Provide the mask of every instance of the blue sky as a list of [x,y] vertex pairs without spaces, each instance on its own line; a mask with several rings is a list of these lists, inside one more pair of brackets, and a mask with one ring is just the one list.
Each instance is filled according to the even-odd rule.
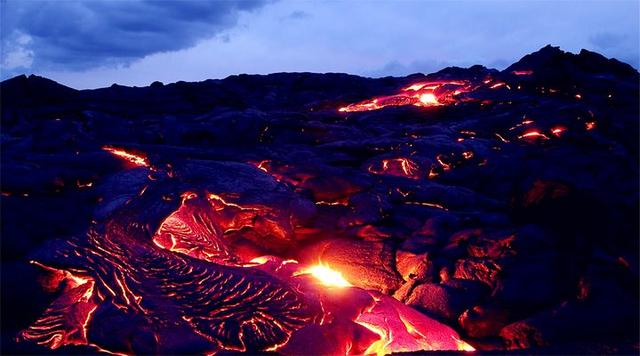
[[451,65],[464,66],[479,64],[500,69],[548,43],[574,53],[585,47],[639,67],[639,26],[640,0],[580,1],[352,1],[304,1],[282,0],[221,1],[71,0],[46,1],[36,0],[1,0],[1,79],[24,73],[42,75],[76,88],[95,88],[118,84],[144,86],[156,80],[168,83],[180,80],[197,81],[242,73],[262,74],[285,71],[344,72],[368,76],[403,75],[418,72],[432,72]]

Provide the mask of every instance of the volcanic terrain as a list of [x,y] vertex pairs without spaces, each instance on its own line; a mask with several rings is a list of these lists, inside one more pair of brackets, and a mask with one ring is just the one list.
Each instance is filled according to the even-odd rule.
[[281,73],[268,75],[240,75],[194,83],[153,83],[148,87],[113,86],[94,90],[76,90],[39,76],[20,76],[1,82],[2,353],[68,353],[179,354],[189,353],[378,354],[432,350],[500,350],[561,353],[638,353],[639,123],[640,75],[631,66],[586,50],[574,55],[549,45],[500,71],[483,67],[447,68],[433,74],[373,79],[344,74]]

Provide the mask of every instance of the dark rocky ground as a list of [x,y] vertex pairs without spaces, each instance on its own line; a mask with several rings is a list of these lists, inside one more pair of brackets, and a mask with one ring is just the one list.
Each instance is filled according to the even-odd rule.
[[[174,209],[184,191],[208,191],[240,205],[262,207],[243,222],[221,226],[230,254],[244,258],[268,254],[310,262],[319,259],[340,271],[352,284],[383,292],[452,327],[477,349],[498,351],[533,348],[524,353],[638,353],[638,251],[639,73],[630,66],[585,50],[576,55],[547,46],[500,72],[482,67],[451,68],[426,76],[372,79],[343,74],[282,73],[264,76],[244,75],[195,83],[154,84],[144,88],[118,86],[78,91],[38,76],[21,76],[2,82],[1,172],[2,206],[2,353],[52,352],[27,342],[15,343],[15,336],[38,318],[56,296],[42,291],[42,269],[28,263],[31,258],[62,268],[87,268],[85,259],[60,257],[62,242],[72,237],[80,241],[93,226],[112,226],[114,219],[147,226],[147,236]],[[337,108],[377,96],[394,94],[410,84],[434,80],[466,80],[479,85],[446,105],[432,107],[394,106],[372,111],[340,112]],[[146,156],[151,167],[132,167],[103,149],[106,145]],[[88,352],[83,348],[63,347],[57,353]],[[135,329],[135,319],[113,319]],[[131,344],[129,351],[151,350]]]

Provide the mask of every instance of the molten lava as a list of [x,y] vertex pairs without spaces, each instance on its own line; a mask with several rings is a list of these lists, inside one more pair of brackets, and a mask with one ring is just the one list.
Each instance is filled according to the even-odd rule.
[[[308,348],[309,342],[330,335],[323,345],[327,354],[373,354],[382,355],[394,352],[430,350],[471,350],[453,329],[418,312],[382,293],[358,288],[344,278],[341,273],[322,263],[311,266],[273,256],[246,257],[231,245],[227,233],[240,229],[260,229],[259,221],[274,215],[267,206],[234,204],[220,194],[183,192],[180,206],[163,220],[152,237],[137,225],[119,225],[117,220],[106,226],[103,234],[91,229],[84,244],[69,243],[66,250],[56,251],[56,259],[78,258],[87,269],[80,272],[60,270],[37,263],[55,276],[47,285],[52,289],[64,284],[63,292],[34,324],[20,334],[20,340],[35,342],[54,349],[64,345],[88,345],[102,351],[110,346],[100,344],[104,339],[93,340],[89,329],[98,325],[109,330],[109,320],[120,315],[136,316],[152,333],[156,352],[172,352],[172,331],[176,328],[201,341],[201,354],[224,350],[256,352],[261,351],[277,351],[283,354],[300,354],[312,352]],[[136,350],[119,347],[108,351],[132,353]],[[265,226],[272,230],[281,229],[277,220]],[[133,210],[127,210],[120,217],[129,216]]]
[[19,338],[29,341],[54,349],[67,345],[88,345],[87,334],[87,328],[93,314],[97,308],[99,301],[94,295],[95,280],[90,277],[80,276],[68,271],[49,267],[37,262],[31,262],[50,272],[50,277],[44,282],[51,288],[57,288],[63,284],[64,292],[45,310],[44,315],[28,328],[20,333]]
[[323,285],[330,287],[349,287],[353,285],[346,280],[345,280],[341,273],[334,270],[324,265],[320,264],[302,270],[296,275],[306,274],[310,274],[320,281]]
[[449,104],[457,101],[456,97],[461,94],[471,91],[473,88],[469,82],[463,81],[436,81],[434,82],[426,82],[414,84],[402,89],[400,93],[388,96],[382,96],[349,105],[339,108],[340,112],[355,112],[375,110],[390,106],[401,106],[412,105],[420,107],[431,107]]
[[416,162],[410,159],[406,158],[396,158],[392,159],[384,159],[382,160],[380,168],[376,168],[374,165],[370,165],[368,169],[370,173],[382,175],[387,175],[403,177],[413,179],[420,179],[422,175]]
[[542,133],[536,130],[531,130],[533,131],[528,131],[525,133],[517,137],[520,139],[542,139],[547,140],[550,138],[549,137]]
[[145,156],[132,153],[125,151],[125,150],[107,146],[101,148],[115,156],[124,160],[130,164],[134,166],[138,166],[149,167],[150,165],[146,157]]
[[563,126],[556,126],[551,129],[551,133],[557,137],[560,137],[564,131],[565,132],[567,129],[567,128]]

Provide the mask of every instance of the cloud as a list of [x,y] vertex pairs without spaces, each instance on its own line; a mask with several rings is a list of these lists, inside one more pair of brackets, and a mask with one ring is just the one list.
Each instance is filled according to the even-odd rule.
[[288,14],[288,15],[281,18],[281,21],[286,20],[298,20],[308,18],[312,15],[304,11],[299,10],[295,10]]
[[30,68],[33,62],[34,57],[34,53],[31,48],[32,40],[31,36],[17,31],[7,36],[3,42],[1,63],[3,68],[10,71],[26,68]]
[[[17,29],[33,29],[22,33],[31,37],[31,43],[14,45],[10,62],[28,64],[33,61],[29,71],[77,88],[92,88],[108,86],[115,82],[124,85],[147,85],[157,80],[167,83],[180,80],[197,81],[242,73],[264,74],[283,71],[340,72],[371,76],[404,75],[417,72],[430,73],[449,66],[467,67],[476,64],[501,69],[549,43],[575,53],[583,48],[595,50],[608,57],[614,57],[638,67],[639,59],[639,1],[608,1],[588,0],[579,2],[465,1],[382,1],[368,2],[276,0],[265,3],[249,3],[212,0],[213,6],[204,1],[161,3],[87,0],[81,3],[62,0],[53,3],[60,8],[42,10],[52,22],[48,25],[29,0],[0,0],[11,12],[23,11],[15,16],[2,11],[2,35]],[[59,19],[76,23],[72,29],[90,33],[89,39],[78,40],[79,34],[68,35],[70,25]],[[102,42],[87,51],[95,37]],[[78,46],[83,50],[70,55],[70,50]],[[35,22],[18,25],[16,19]],[[622,37],[598,35],[623,33]],[[42,25],[44,34],[34,31]],[[26,72],[21,66],[14,74]],[[10,39],[3,35],[3,44]],[[83,53],[92,57],[83,59]],[[86,14],[80,17],[71,14]]]
[[[99,0],[89,1],[67,0],[63,1],[45,0],[6,0],[1,2],[3,14],[2,35],[3,55],[2,62],[6,69],[31,66],[40,70],[79,70],[113,64],[125,64],[155,53],[174,51],[191,47],[200,40],[210,38],[235,25],[240,13],[260,8],[271,0],[217,1],[139,0],[119,1]],[[15,42],[21,38],[29,38],[28,43]]]

